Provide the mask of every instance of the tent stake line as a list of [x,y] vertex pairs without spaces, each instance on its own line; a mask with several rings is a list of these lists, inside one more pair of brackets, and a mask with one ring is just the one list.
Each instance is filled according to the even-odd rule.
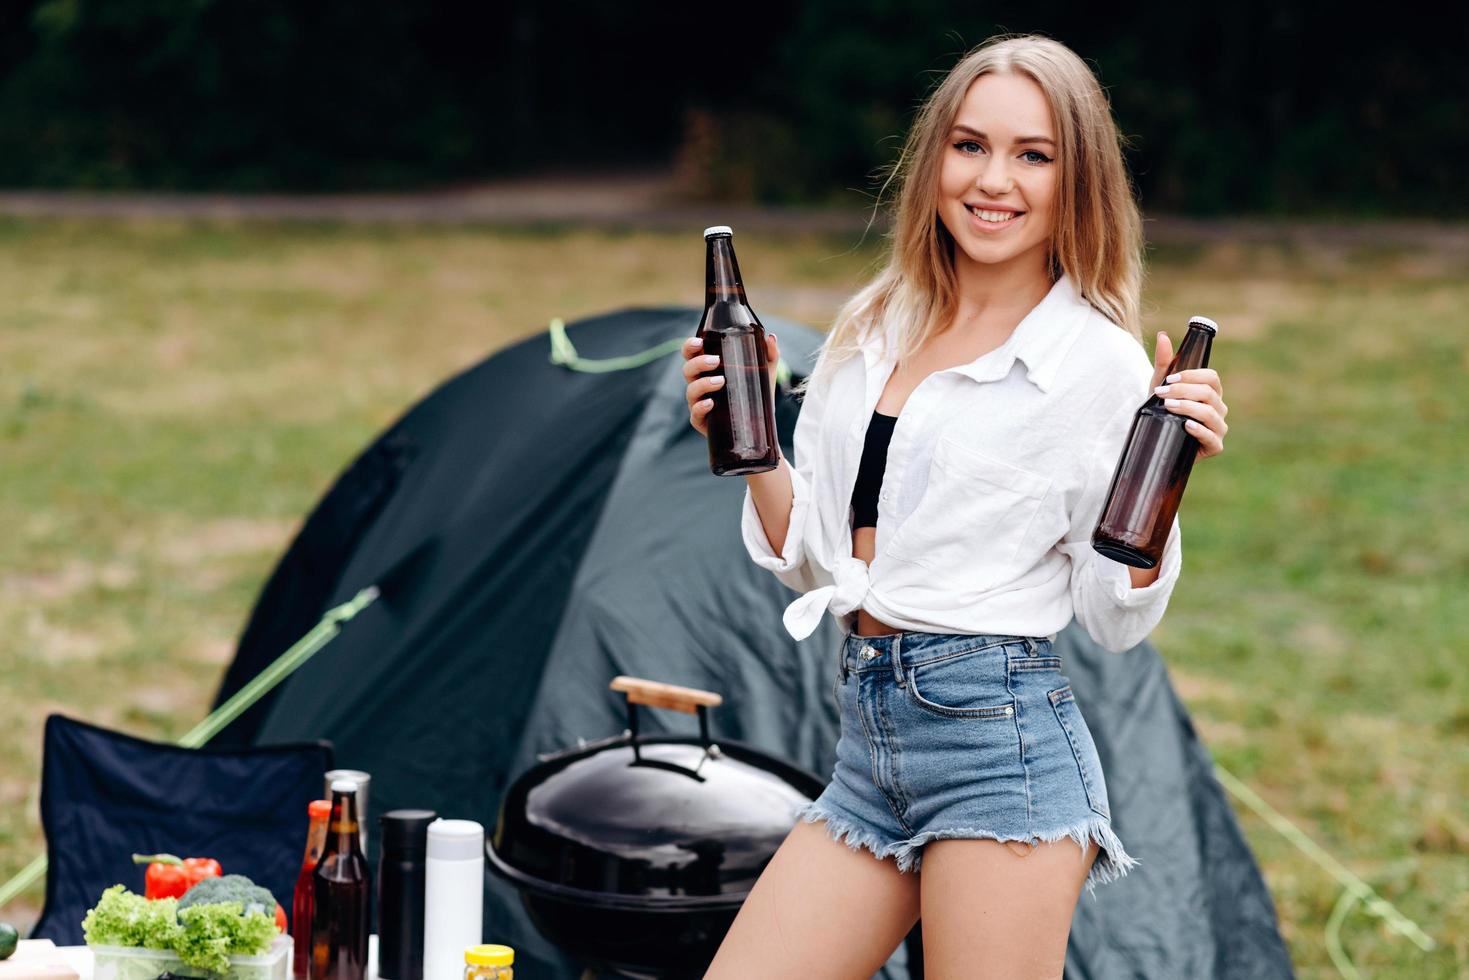
[[[360,591],[348,602],[328,610],[318,624],[228,700],[177,741],[178,745],[188,748],[197,748],[205,744],[287,678],[340,633],[342,626],[374,602],[380,594],[378,586],[370,586]],[[0,909],[43,877],[48,867],[47,857],[43,854],[34,859],[0,889]]]
[[1246,784],[1215,762],[1214,767],[1216,777],[1232,793],[1279,833],[1318,864],[1342,885],[1344,890],[1333,911],[1326,927],[1325,941],[1328,953],[1340,974],[1348,980],[1360,980],[1360,975],[1343,949],[1339,935],[1342,924],[1352,907],[1362,901],[1368,912],[1385,920],[1394,931],[1409,938],[1424,951],[1432,951],[1437,943],[1414,922],[1381,897],[1364,881],[1344,866],[1303,831],[1256,793]]
[[[602,359],[592,359],[581,357],[567,335],[564,322],[561,318],[552,318],[548,327],[551,349],[550,362],[582,373],[601,373],[633,369],[677,351],[681,348],[687,338],[674,338],[654,347],[632,355]],[[778,385],[788,385],[792,377],[791,369],[782,357],[776,364],[775,380]]]

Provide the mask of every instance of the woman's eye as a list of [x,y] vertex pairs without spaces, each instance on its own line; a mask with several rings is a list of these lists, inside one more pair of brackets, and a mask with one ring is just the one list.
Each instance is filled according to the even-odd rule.
[[976,141],[970,140],[964,140],[954,144],[955,148],[958,149],[962,152],[972,152],[964,148],[968,147],[973,147],[975,152],[982,149]]
[[1037,164],[1050,163],[1051,159],[1038,151],[1031,150],[1026,152],[1022,155],[1029,163]]

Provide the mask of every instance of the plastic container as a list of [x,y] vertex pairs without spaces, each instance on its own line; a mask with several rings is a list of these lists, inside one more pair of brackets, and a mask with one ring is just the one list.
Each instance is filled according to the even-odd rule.
[[166,971],[178,977],[208,978],[212,980],[290,980],[292,941],[289,935],[279,935],[266,953],[256,956],[230,956],[230,971],[223,974],[213,974],[203,970],[186,966],[174,952],[136,947],[121,947],[101,945],[90,946],[94,959],[93,980],[153,980]]
[[465,961],[464,980],[513,980],[513,971],[514,949],[508,946],[497,944],[479,944],[466,948],[465,953]]

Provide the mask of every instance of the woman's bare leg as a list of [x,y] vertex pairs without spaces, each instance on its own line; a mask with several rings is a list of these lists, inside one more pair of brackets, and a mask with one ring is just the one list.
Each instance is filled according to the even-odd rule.
[[1033,850],[1025,843],[977,839],[937,840],[925,846],[921,864],[921,902],[922,906],[925,980],[1058,980],[1062,977],[1071,920],[1085,879],[1100,849],[1091,841],[1084,857],[1074,839],[1038,844]]
[[802,822],[797,823],[756,882],[706,974],[704,980],[746,980],[751,977],[798,980],[847,980],[872,977],[918,920],[919,875],[898,873],[893,860],[877,860],[869,850],[855,850],[830,838],[824,822]]

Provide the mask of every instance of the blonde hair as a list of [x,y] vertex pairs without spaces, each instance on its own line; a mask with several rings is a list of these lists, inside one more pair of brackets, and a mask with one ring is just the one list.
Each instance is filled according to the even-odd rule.
[[954,263],[955,242],[937,214],[939,170],[957,112],[973,81],[988,73],[1012,73],[1031,78],[1044,93],[1056,126],[1060,172],[1055,200],[1050,262],[1051,279],[1067,273],[1083,298],[1114,323],[1140,340],[1139,306],[1142,275],[1142,220],[1122,157],[1122,142],[1099,82],[1081,58],[1065,45],[1040,35],[994,37],[967,53],[924,101],[883,187],[897,181],[897,199],[886,266],[840,309],[804,388],[825,377],[845,360],[860,353],[859,340],[864,329],[895,327],[899,361],[912,356],[931,335],[947,326],[956,313],[958,300]]

